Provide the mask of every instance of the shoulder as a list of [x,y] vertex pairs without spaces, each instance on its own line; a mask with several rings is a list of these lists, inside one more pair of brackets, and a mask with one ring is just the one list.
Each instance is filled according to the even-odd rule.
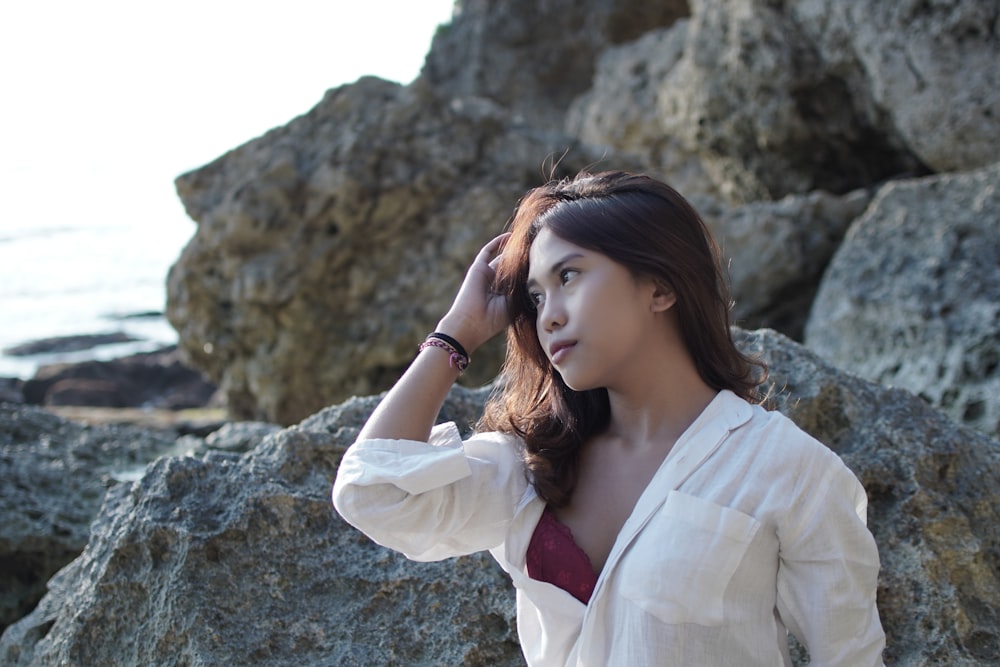
[[838,454],[822,442],[802,429],[789,417],[777,411],[768,410],[759,405],[750,405],[750,418],[731,433],[730,452],[740,452],[736,455],[744,460],[747,468],[775,482],[781,481],[786,487],[786,491],[794,495],[810,495],[833,485],[842,493],[853,495],[863,492],[860,483]]
[[840,460],[839,456],[825,444],[798,426],[791,418],[776,410],[769,410],[760,405],[750,405],[751,417],[743,426],[743,432],[739,434],[748,446],[758,447],[779,455],[788,460],[811,461],[832,463]]

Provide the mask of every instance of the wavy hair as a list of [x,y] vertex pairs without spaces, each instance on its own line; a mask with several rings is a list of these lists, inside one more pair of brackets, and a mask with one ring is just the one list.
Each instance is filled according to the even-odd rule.
[[568,503],[576,483],[581,445],[608,426],[611,411],[606,388],[576,391],[568,387],[548,359],[536,335],[536,313],[527,294],[530,246],[544,227],[567,242],[601,253],[626,268],[636,277],[645,277],[673,291],[682,339],[702,379],[715,390],[728,389],[747,400],[760,400],[756,388],[767,375],[763,364],[741,353],[732,339],[729,320],[729,299],[719,249],[706,225],[690,204],[671,186],[647,176],[622,172],[603,172],[550,182],[527,193],[518,204],[508,228],[511,233],[497,267],[495,290],[506,296],[511,324],[507,332],[507,354],[500,377],[477,428],[514,433],[526,442],[524,457],[538,495],[557,507]]

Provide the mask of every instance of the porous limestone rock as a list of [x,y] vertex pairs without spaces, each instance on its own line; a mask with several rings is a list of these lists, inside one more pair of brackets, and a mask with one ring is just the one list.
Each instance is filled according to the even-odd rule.
[[882,387],[837,369],[803,347],[770,330],[761,330],[737,333],[737,344],[746,352],[761,357],[769,367],[775,407],[840,455],[864,485],[869,496],[868,522],[879,548],[881,563],[877,604],[887,637],[886,665],[946,665],[960,667],[993,665],[1000,650],[1000,442],[952,420],[905,390]]
[[633,40],[649,30],[669,25],[689,12],[687,0],[590,0],[582,4],[576,0],[510,0],[503,2],[488,0],[464,0],[456,5],[456,12],[450,24],[438,28],[420,78],[444,96],[449,98],[486,97],[540,129],[562,130],[566,110],[574,98],[589,88],[594,71],[594,63],[605,47]]
[[90,524],[98,512],[107,489],[115,485],[120,477],[171,450],[176,435],[127,426],[88,426],[64,420],[39,408],[20,404],[0,404],[0,528],[0,629],[27,614],[43,596],[48,578],[82,552],[88,541]]
[[[0,663],[13,667],[71,665],[235,665],[324,667],[328,665],[441,665],[497,666],[523,664],[513,625],[513,599],[508,578],[485,554],[438,563],[413,563],[368,541],[337,516],[330,501],[331,483],[341,454],[376,402],[356,398],[312,416],[305,424],[270,435],[246,456],[217,452],[204,457],[162,458],[134,485],[119,485],[110,492],[85,553],[50,581],[50,593],[28,617],[8,629],[0,641]],[[480,412],[485,392],[456,389],[441,415],[467,428]]]
[[987,165],[1000,151],[1000,70],[994,64],[1000,56],[1000,43],[993,28],[999,19],[996,9],[976,0],[946,4],[815,1],[777,4],[761,0],[699,0],[691,3],[691,19],[674,21],[669,28],[649,28],[634,41],[604,46],[596,62],[592,86],[574,100],[567,117],[567,129],[587,142],[640,156],[649,169],[665,174],[688,193],[717,190],[733,204],[821,188],[841,192],[901,174],[976,168]]
[[699,200],[699,210],[719,244],[731,281],[732,321],[745,328],[774,328],[797,340],[801,340],[810,305],[817,289],[823,272],[850,225],[864,210],[872,195],[863,189],[840,196],[817,190],[805,195],[789,195],[778,201],[763,201],[730,208],[708,200]]
[[705,165],[716,181],[745,198],[765,199],[822,188],[834,192],[845,192],[897,174],[922,168],[893,126],[873,114],[864,80],[845,81],[840,70],[826,61],[809,34],[799,26],[794,3],[776,3],[765,0],[692,0],[684,54],[660,84],[656,117],[664,133],[704,156]]
[[[167,313],[189,362],[219,383],[232,418],[290,424],[353,394],[375,393],[388,387],[415,356],[416,348],[448,308],[468,266],[481,246],[503,229],[520,195],[549,177],[573,173],[596,160],[566,136],[539,132],[508,118],[506,111],[484,99],[441,100],[419,84],[408,87],[370,77],[330,91],[312,111],[176,180],[178,191],[198,229],[169,274]],[[476,385],[492,378],[501,360],[502,340],[478,351],[463,380]]]
[[[49,583],[50,592],[32,613],[9,628],[0,640],[0,662],[13,667],[43,667],[68,664],[253,665],[406,664],[521,665],[513,622],[513,593],[506,577],[485,555],[431,564],[414,563],[373,544],[335,515],[328,494],[343,447],[353,441],[378,398],[353,398],[271,436],[248,454],[212,453],[202,457],[160,459],[135,485],[119,485],[109,494],[86,551]],[[1000,650],[1000,502],[1000,443],[955,422],[906,391],[886,388],[838,370],[776,331],[735,331],[739,347],[768,363],[775,406],[840,455],[868,489],[869,524],[881,551],[878,605],[888,639],[886,665],[991,665]],[[439,416],[467,430],[477,417],[489,388],[472,391],[456,386]]]
[[735,203],[740,202],[740,196],[725,184],[717,184],[710,177],[697,150],[687,149],[672,135],[663,131],[656,114],[657,97],[660,85],[681,57],[686,40],[688,20],[680,19],[667,28],[650,30],[634,41],[607,47],[600,53],[591,87],[575,99],[565,115],[565,128],[568,133],[612,156],[624,154],[633,155],[650,174],[659,176],[688,197],[709,196]]
[[995,2],[979,0],[956,0],[936,2],[866,0],[847,2],[837,0],[808,0],[789,4],[793,23],[806,34],[820,59],[825,62],[828,76],[838,78],[851,93],[851,103],[873,120],[882,134],[894,133],[922,162],[936,172],[973,170],[992,164],[1000,153],[1000,29],[1000,9]]
[[1000,163],[979,171],[890,183],[881,189],[864,215],[854,223],[823,279],[806,328],[805,342],[810,348],[838,366],[874,381],[906,388],[954,417],[994,437],[1000,436]]

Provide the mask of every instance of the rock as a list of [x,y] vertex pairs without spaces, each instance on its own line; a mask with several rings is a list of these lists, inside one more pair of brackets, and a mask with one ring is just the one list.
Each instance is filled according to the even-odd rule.
[[764,0],[700,0],[693,3],[683,56],[659,85],[656,119],[663,133],[703,156],[705,166],[719,186],[745,199],[766,199],[821,189],[842,194],[898,174],[918,172],[923,168],[891,125],[872,115],[871,93],[863,80],[845,82],[840,70],[823,59],[810,35],[799,26],[795,7],[811,3],[778,4]]
[[668,26],[688,13],[688,3],[683,0],[648,2],[644,0],[591,0],[583,6],[572,0],[547,0],[541,3],[528,0],[512,0],[500,3],[487,0],[464,0],[458,5],[451,23],[438,30],[421,74],[421,80],[446,98],[484,97],[507,109],[510,113],[541,129],[562,130],[566,110],[575,97],[589,89],[597,56],[608,46],[630,41],[655,28]]
[[48,578],[82,552],[88,541],[90,524],[97,514],[107,489],[116,484],[116,477],[130,468],[141,467],[172,447],[174,438],[169,434],[124,426],[86,426],[63,420],[39,408],[24,405],[0,404],[0,508],[0,564],[0,627],[5,627],[27,613],[43,596]]
[[[972,0],[944,5],[889,5],[871,0],[846,4],[828,0],[793,3],[785,7],[759,0],[704,0],[691,4],[691,19],[677,21],[668,29],[648,28],[636,41],[604,47],[596,63],[593,86],[575,99],[566,127],[583,140],[640,156],[650,169],[665,175],[687,193],[718,190],[727,201],[739,203],[817,189],[844,192],[902,174],[971,169],[989,164],[1000,151],[1000,73],[994,64],[1000,55],[1000,43],[990,29],[998,18],[983,3]],[[704,171],[716,182],[710,187],[698,179]]]
[[253,449],[269,436],[281,430],[281,426],[264,422],[231,422],[225,424],[218,429],[207,435],[205,439],[205,447],[212,449],[242,453]]
[[[355,399],[308,419],[309,427],[293,427],[272,435],[249,454],[212,453],[203,458],[165,458],[152,465],[141,482],[114,488],[93,528],[93,536],[84,554],[51,581],[49,594],[29,616],[8,629],[0,641],[0,663],[11,666],[82,665],[303,665],[522,665],[515,634],[513,596],[506,575],[485,554],[438,563],[415,563],[373,544],[338,518],[330,501],[330,488],[343,446],[374,406],[374,399]],[[446,411],[464,423],[472,422],[483,396],[456,387]]]
[[170,346],[154,352],[137,354],[109,361],[88,361],[71,364],[53,364],[40,367],[33,378],[23,384],[23,394],[27,403],[38,405],[61,406],[86,406],[119,408],[134,407],[162,408],[174,410],[206,406],[211,403],[217,388],[200,373],[182,362],[176,346]]
[[879,580],[878,605],[887,637],[886,665],[993,665],[1000,649],[1000,512],[997,500],[1000,483],[1000,442],[953,421],[908,392],[874,384],[830,366],[814,354],[773,331],[738,332],[738,343],[745,352],[757,355],[769,365],[776,407],[839,454],[864,484],[869,496],[869,525],[879,547],[882,566]]
[[659,176],[688,197],[709,196],[735,203],[740,201],[739,194],[713,182],[702,163],[702,158],[696,151],[687,149],[674,137],[664,131],[655,118],[659,86],[681,57],[686,40],[688,21],[682,18],[667,28],[651,30],[632,42],[606,47],[598,58],[592,86],[574,100],[566,115],[565,126],[568,133],[611,154],[630,154],[640,161],[645,172]]
[[99,407],[124,407],[126,399],[120,391],[117,383],[109,380],[70,377],[59,379],[53,378],[53,382],[49,385],[42,403],[51,406],[79,406],[83,405]]
[[774,328],[797,340],[801,340],[811,304],[824,270],[837,249],[851,223],[862,214],[872,195],[868,191],[860,190],[840,196],[818,191],[803,195],[789,195],[776,202],[757,202],[731,209],[702,199],[697,207],[722,249],[731,280],[731,295],[735,303],[731,313],[733,321],[746,328]]
[[116,332],[93,334],[84,334],[40,339],[23,343],[4,349],[3,354],[11,356],[28,356],[40,354],[61,353],[87,350],[104,345],[132,342],[136,339],[123,332]]
[[[329,491],[339,457],[378,401],[373,397],[351,399],[270,436],[245,456],[211,451],[202,458],[161,458],[137,484],[115,486],[95,524],[87,550],[50,582],[50,592],[30,615],[9,628],[0,640],[0,661],[13,667],[73,664],[254,664],[258,665],[397,664],[522,665],[514,633],[513,593],[505,576],[484,555],[432,564],[414,563],[375,545],[340,520],[330,506]],[[775,406],[838,453],[860,478],[869,494],[869,525],[880,548],[879,608],[888,639],[886,664],[987,665],[1000,651],[1000,550],[997,490],[1000,486],[1000,443],[955,422],[906,391],[882,387],[838,370],[776,331],[735,331],[740,347],[768,363]],[[456,386],[441,414],[466,428],[476,420],[488,388],[471,391]]]
[[24,403],[23,387],[24,383],[22,379],[13,377],[0,377],[0,403]]
[[793,21],[809,39],[812,48],[826,65],[827,76],[839,79],[850,93],[849,102],[867,117],[882,136],[895,135],[926,165],[936,172],[973,170],[994,163],[1000,153],[1000,20],[995,3],[978,0],[955,0],[943,3],[862,1],[845,3],[835,0],[811,0],[791,4]]
[[874,381],[906,388],[954,417],[992,436],[1000,436],[1000,163],[980,171],[891,183],[880,190],[866,213],[855,222],[824,277],[805,331],[805,343],[831,363]]
[[[169,274],[167,316],[177,330],[186,359],[221,385],[232,419],[295,423],[325,406],[355,395],[385,390],[414,357],[418,345],[446,310],[478,248],[501,231],[520,195],[543,180],[541,168],[545,156],[560,156],[575,143],[568,137],[536,131],[508,118],[506,111],[484,99],[445,102],[418,85],[407,88],[374,77],[332,90],[307,114],[177,180],[178,192],[199,229]],[[475,385],[490,380],[503,352],[502,340],[480,350],[462,381]],[[570,151],[553,174],[570,174],[595,161],[587,151]]]

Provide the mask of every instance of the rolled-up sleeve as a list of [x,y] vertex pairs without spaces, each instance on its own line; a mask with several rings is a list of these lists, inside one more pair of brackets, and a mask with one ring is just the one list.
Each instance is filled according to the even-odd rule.
[[428,442],[384,439],[361,440],[353,444],[343,456],[333,488],[333,504],[342,517],[377,543],[402,553],[413,560],[431,561],[490,549],[501,543],[517,506],[528,484],[520,455],[520,441],[512,436],[496,433],[476,434],[463,442],[454,423],[435,426]]
[[867,499],[863,488],[851,471],[831,452],[826,466],[813,467],[823,474],[801,480],[803,493],[791,506],[793,519],[779,537],[780,545],[777,598],[778,610],[786,625],[806,647],[815,666],[881,666],[885,638],[875,603],[879,561],[876,543],[866,525]]

